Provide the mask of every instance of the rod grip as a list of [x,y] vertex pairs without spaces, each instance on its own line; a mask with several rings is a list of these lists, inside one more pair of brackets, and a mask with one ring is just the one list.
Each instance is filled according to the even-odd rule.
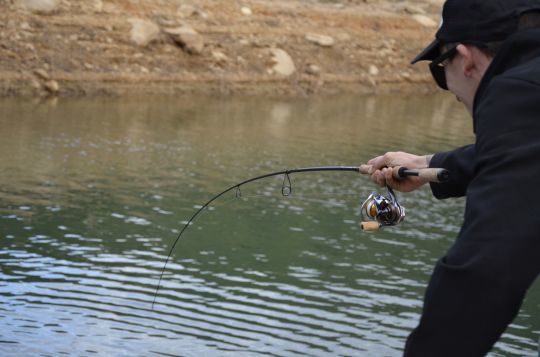
[[427,168],[419,170],[418,171],[418,177],[425,181],[438,183],[447,181],[449,177],[448,171],[446,169],[438,168]]
[[[402,166],[396,166],[392,168],[392,176],[396,179],[401,179],[410,176],[417,176],[422,180],[426,182],[433,182],[438,183],[447,181],[449,178],[449,173],[447,169],[441,168],[432,168],[412,169],[408,169]],[[363,174],[370,174],[372,167],[371,165],[364,164],[359,166],[359,172]]]
[[[408,175],[402,173],[402,171],[407,169],[401,166],[396,166],[392,168],[392,175],[395,179],[399,179],[407,176]],[[363,164],[359,166],[359,172],[362,174],[371,174],[372,166],[373,165]]]

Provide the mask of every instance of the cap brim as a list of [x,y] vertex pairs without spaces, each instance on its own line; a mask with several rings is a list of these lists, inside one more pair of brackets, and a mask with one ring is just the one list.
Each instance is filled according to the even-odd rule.
[[441,42],[439,39],[436,39],[430,44],[411,61],[411,64],[414,64],[420,61],[429,60],[431,60],[436,59],[440,52],[440,49],[439,49]]

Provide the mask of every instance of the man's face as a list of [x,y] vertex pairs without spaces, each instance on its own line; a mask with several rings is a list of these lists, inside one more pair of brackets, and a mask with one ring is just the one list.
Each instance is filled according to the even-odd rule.
[[448,90],[453,93],[458,101],[463,103],[466,107],[469,112],[472,113],[472,100],[475,98],[469,98],[470,96],[468,88],[466,84],[467,83],[466,78],[464,78],[463,72],[461,69],[462,60],[459,54],[457,54],[456,57],[448,61],[447,62],[444,67]]
[[[459,44],[455,46],[456,50],[455,55],[448,59],[443,63],[447,86],[449,90],[456,96],[457,100],[463,103],[472,116],[473,108],[474,98],[480,82],[491,60],[482,52],[477,47],[469,45]],[[448,46],[442,46],[443,51],[447,50]]]

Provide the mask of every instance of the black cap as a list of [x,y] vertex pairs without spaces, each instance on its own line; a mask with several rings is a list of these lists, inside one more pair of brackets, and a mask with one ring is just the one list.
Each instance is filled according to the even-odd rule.
[[456,42],[474,44],[502,41],[517,30],[519,16],[525,12],[532,10],[540,10],[540,0],[447,0],[443,7],[441,25],[435,36],[435,40],[413,59],[411,64],[424,60],[433,60],[438,56],[441,43],[452,43]]

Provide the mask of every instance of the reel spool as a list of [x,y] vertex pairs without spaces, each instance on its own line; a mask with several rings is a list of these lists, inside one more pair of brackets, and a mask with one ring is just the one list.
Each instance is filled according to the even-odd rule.
[[374,191],[370,195],[364,202],[361,207],[361,217],[362,221],[360,225],[363,231],[373,231],[377,230],[382,226],[391,226],[399,224],[405,218],[405,208],[399,204],[393,191],[388,185],[387,188],[389,196],[388,198]]

